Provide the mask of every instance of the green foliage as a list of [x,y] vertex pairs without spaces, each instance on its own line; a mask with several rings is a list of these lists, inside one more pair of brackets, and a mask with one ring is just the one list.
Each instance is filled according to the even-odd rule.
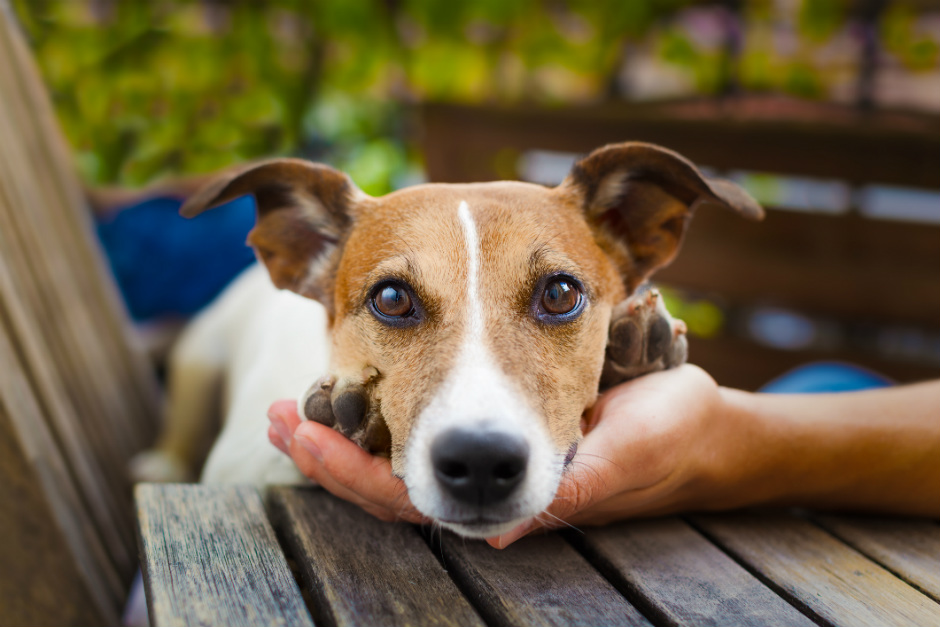
[[848,6],[848,0],[814,0],[801,3],[798,15],[799,29],[810,40],[816,42],[824,42],[834,34],[838,29],[844,25]]
[[[703,6],[690,0],[449,0],[161,0],[14,0],[85,178],[94,183],[138,184],[166,175],[206,172],[237,162],[275,154],[294,154],[330,161],[353,172],[366,191],[382,193],[415,175],[421,160],[402,119],[406,104],[419,100],[493,103],[575,104],[612,97],[626,54],[649,54],[661,65],[688,77],[693,93],[708,95],[721,91],[729,75],[728,49],[699,44],[693,27],[675,25],[671,20],[678,12]],[[778,2],[759,0],[745,3],[746,42],[738,79],[747,90],[775,90],[812,98],[826,97],[828,76],[814,61],[813,52],[846,27],[848,0],[803,0],[796,15],[797,53],[781,55],[774,41]],[[917,32],[913,13],[902,5],[890,9],[881,31],[887,47],[913,70],[937,66],[937,42]]]
[[881,24],[881,34],[887,50],[895,55],[909,68],[914,71],[929,69],[936,66],[940,60],[940,47],[936,41],[917,30],[916,16],[911,8],[902,4],[896,4],[889,8]]

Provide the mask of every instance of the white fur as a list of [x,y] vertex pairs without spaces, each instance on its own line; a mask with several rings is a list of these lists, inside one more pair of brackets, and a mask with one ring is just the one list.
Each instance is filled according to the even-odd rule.
[[461,201],[458,210],[458,214],[464,234],[467,253],[468,264],[467,273],[468,279],[467,292],[469,331],[468,337],[470,341],[483,339],[483,313],[478,296],[478,291],[481,246],[477,229],[468,205],[465,201]]
[[[327,371],[329,362],[329,343],[325,308],[319,303],[273,286],[265,268],[258,263],[238,277],[222,296],[193,323],[193,333],[183,341],[199,342],[202,354],[214,353],[213,362],[221,368],[222,400],[221,414],[226,419],[203,469],[200,480],[205,483],[250,483],[259,485],[304,482],[294,463],[267,442],[267,410],[273,400],[299,398],[312,381]],[[182,359],[171,365],[184,370],[180,380],[185,384],[187,371],[196,367],[192,360]]]
[[609,175],[602,180],[596,192],[594,202],[596,206],[604,209],[612,207],[622,198],[627,186],[627,179],[628,173],[624,171],[619,171]]
[[[484,312],[478,295],[481,250],[477,229],[467,202],[460,202],[458,214],[464,233],[467,252],[466,331],[457,361],[442,386],[418,417],[405,449],[405,480],[411,500],[417,509],[429,517],[442,521],[442,525],[466,536],[487,537],[508,531],[524,519],[539,513],[550,504],[560,479],[561,465],[553,463],[554,451],[544,423],[498,366],[487,346]],[[470,508],[454,501],[443,492],[437,482],[431,460],[431,445],[439,435],[456,426],[520,437],[529,444],[530,456],[525,479],[508,501],[495,507],[493,515],[512,519],[498,525],[472,527],[449,521],[473,518],[479,514]]]

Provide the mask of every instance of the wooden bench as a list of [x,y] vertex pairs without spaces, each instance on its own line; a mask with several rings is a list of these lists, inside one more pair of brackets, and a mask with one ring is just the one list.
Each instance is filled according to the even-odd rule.
[[434,529],[382,522],[319,489],[276,487],[263,496],[251,487],[140,484],[135,491],[146,596],[153,626],[179,625],[679,625],[940,625],[940,525],[930,520],[803,515],[788,512],[703,515],[635,521],[527,538],[502,551]]

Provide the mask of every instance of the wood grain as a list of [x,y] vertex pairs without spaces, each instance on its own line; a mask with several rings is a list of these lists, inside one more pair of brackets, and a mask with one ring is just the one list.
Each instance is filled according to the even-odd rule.
[[[62,615],[72,597],[84,595],[84,603],[94,609],[98,623],[116,624],[137,561],[126,460],[153,439],[159,405],[155,377],[129,335],[129,324],[95,240],[92,222],[41,77],[10,11],[0,11],[0,220],[0,405],[5,406],[13,429],[13,440],[29,468],[18,471],[35,478],[36,498],[48,505],[43,516],[37,508],[31,515],[32,527],[21,524],[2,529],[11,546],[35,547],[34,567],[58,560],[60,565],[48,578],[64,589],[61,608],[53,595],[35,598],[34,614]],[[0,588],[18,590],[19,574],[25,583],[29,562],[15,568]],[[19,482],[24,477],[0,475],[0,482]],[[34,538],[46,538],[41,548],[34,545]]]
[[0,318],[0,462],[0,524],[3,536],[0,540],[0,623],[7,625],[26,625],[47,626],[118,624],[116,604],[106,583],[117,581],[116,576],[95,571],[100,565],[101,545],[82,510],[62,507],[66,503],[76,505],[77,495],[63,469],[55,464],[36,467],[35,458],[48,454],[53,444],[50,435],[39,426],[34,426],[39,410],[24,378],[10,368],[3,326]]
[[[427,164],[431,181],[465,182],[494,180],[512,175],[498,170],[500,160],[493,158],[497,152],[521,151],[533,148],[583,153],[611,142],[631,140],[659,143],[682,153],[695,162],[722,169],[746,168],[752,170],[940,189],[940,135],[935,114],[897,116],[884,112],[862,112],[845,106],[789,100],[781,111],[779,98],[741,100],[742,105],[753,107],[750,112],[735,109],[735,101],[655,103],[644,104],[608,103],[592,106],[561,108],[468,106],[433,103],[420,107]],[[779,109],[769,116],[758,113],[775,107]]]
[[776,591],[820,620],[833,625],[857,626],[862,625],[883,626],[940,625],[940,605],[908,585],[883,568],[808,521],[791,516],[763,514],[729,514],[693,517],[693,524]]
[[81,408],[76,406],[62,383],[61,363],[55,359],[55,352],[48,349],[48,341],[34,319],[35,312],[20,296],[22,292],[17,290],[9,261],[18,247],[11,245],[3,213],[6,191],[0,188],[0,247],[5,252],[0,260],[0,306],[5,316],[11,360],[16,359],[18,369],[28,381],[36,398],[35,403],[42,406],[37,419],[58,436],[59,448],[46,451],[48,455],[61,456],[70,469],[70,473],[79,486],[89,505],[89,511],[109,548],[107,552],[125,578],[130,574],[134,560],[132,522],[123,484],[115,485],[108,477],[114,474],[114,467],[95,455],[95,448],[90,445],[87,433],[82,427]]
[[[110,383],[117,392],[109,399],[125,413],[115,415],[110,426],[130,439],[132,446],[149,446],[157,428],[159,389],[150,364],[137,343],[121,297],[95,237],[93,223],[82,188],[74,169],[71,151],[58,125],[52,103],[25,40],[11,28],[7,28],[7,50],[17,83],[16,95],[21,94],[23,128],[32,129],[34,142],[27,144],[31,151],[31,163],[44,187],[49,187],[52,203],[46,208],[52,218],[48,225],[60,240],[60,246],[71,258],[70,277],[78,287],[83,305],[90,310],[88,321],[109,369],[107,375],[98,385]],[[137,421],[128,424],[128,415],[137,417]],[[136,450],[125,453],[131,456]]]
[[568,539],[622,592],[658,624],[706,626],[801,625],[809,627],[815,624],[772,591],[683,521],[675,518],[626,522],[566,535]]
[[858,516],[820,516],[813,518],[819,525],[873,560],[879,563],[938,602],[940,602],[940,526],[930,520]]
[[313,622],[266,516],[260,496],[254,488],[246,486],[227,486],[138,484],[135,490],[143,573],[151,624],[157,627],[193,625],[291,625],[312,627]]
[[483,624],[471,605],[462,595],[415,528],[410,525],[385,523],[373,518],[357,507],[318,489],[272,488],[269,494],[269,505],[274,520],[289,552],[303,574],[304,588],[313,600],[312,608],[317,624],[330,626],[379,625],[387,626],[408,625],[474,626]]
[[527,537],[500,551],[478,540],[465,540],[447,532],[432,537],[432,549],[442,551],[444,565],[471,600],[489,625],[503,626],[518,625],[560,626],[633,625],[650,625],[649,621],[633,606],[558,534]]
[[[940,328],[940,250],[940,226],[869,219],[858,215],[830,215],[770,210],[762,222],[749,222],[729,212],[702,210],[695,215],[678,257],[655,276],[657,281],[696,291],[720,293],[722,302],[737,306],[755,305],[784,307],[815,315]],[[892,285],[898,291],[893,299],[872,299],[871,284]]]

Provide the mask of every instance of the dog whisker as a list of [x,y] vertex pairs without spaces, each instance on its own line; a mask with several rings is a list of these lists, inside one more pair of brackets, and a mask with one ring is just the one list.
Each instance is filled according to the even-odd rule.
[[[614,467],[618,470],[626,474],[628,470],[613,460],[609,458],[600,455],[588,453],[584,453],[579,455],[583,457],[589,457],[601,460],[609,464]],[[587,465],[585,461],[586,460],[582,459],[577,462]]]
[[573,530],[583,534],[583,531],[559,517],[545,510],[535,517],[538,521],[548,528],[557,528],[561,525],[554,525],[545,520],[540,520],[540,516],[548,516],[565,526]]

